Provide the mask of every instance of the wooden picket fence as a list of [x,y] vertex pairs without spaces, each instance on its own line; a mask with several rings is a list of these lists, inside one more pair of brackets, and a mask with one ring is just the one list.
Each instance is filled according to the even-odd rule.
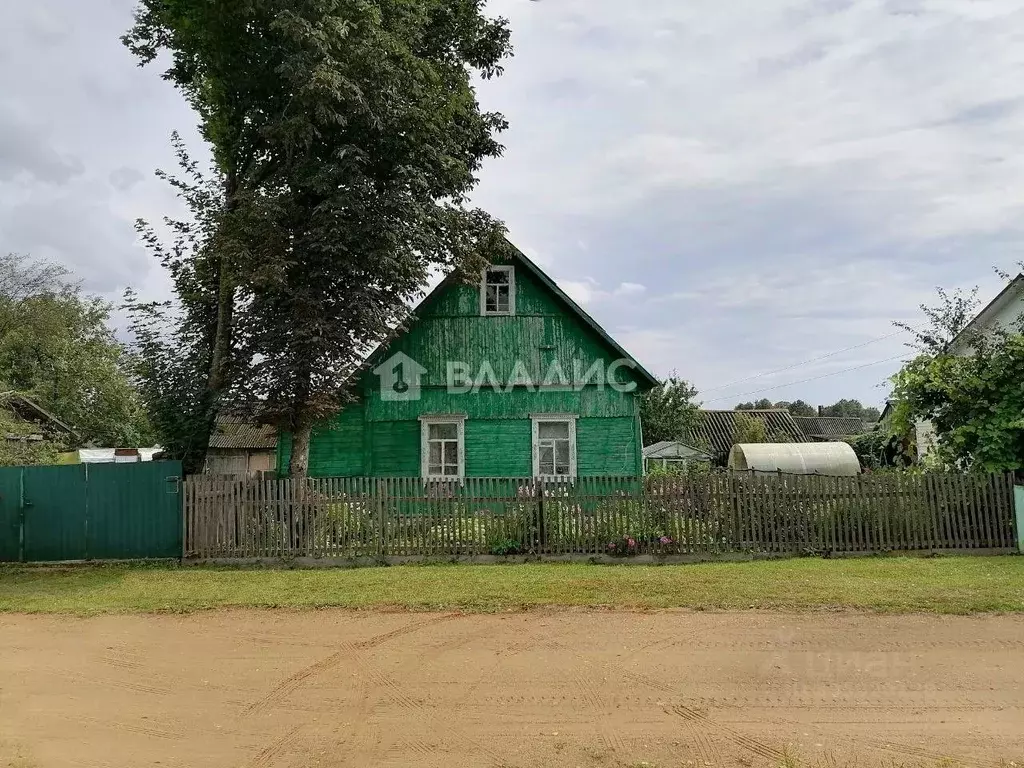
[[467,557],[485,555],[673,556],[737,553],[812,554],[931,550],[1014,550],[1016,546],[1013,481],[1011,475],[924,474],[883,474],[840,477],[715,473],[693,477],[636,479],[616,477],[582,478],[570,483],[542,482],[526,478],[468,478],[461,482],[426,482],[420,478],[323,478],[297,482],[287,479],[235,479],[195,475],[185,481],[184,556],[198,559]]

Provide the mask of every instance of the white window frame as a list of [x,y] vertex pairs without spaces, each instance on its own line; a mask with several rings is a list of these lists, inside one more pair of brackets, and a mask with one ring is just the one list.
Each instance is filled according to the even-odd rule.
[[[531,414],[532,431],[533,475],[535,479],[555,481],[573,480],[577,479],[577,459],[576,428],[577,414],[554,413],[552,414]],[[539,426],[543,423],[567,423],[569,438],[569,475],[541,475],[540,470],[540,449]]]
[[[492,265],[485,268],[482,272],[480,290],[480,310],[481,316],[514,316],[516,313],[516,292],[515,271],[513,265]],[[507,273],[509,277],[509,309],[507,312],[494,311],[488,311],[486,304],[487,285],[488,285],[487,279],[489,271],[498,271]]]
[[[427,481],[462,481],[465,477],[465,424],[466,416],[462,414],[440,414],[419,416],[421,427],[421,477]],[[429,437],[430,425],[455,424],[457,428],[458,475],[432,475],[429,471]]]

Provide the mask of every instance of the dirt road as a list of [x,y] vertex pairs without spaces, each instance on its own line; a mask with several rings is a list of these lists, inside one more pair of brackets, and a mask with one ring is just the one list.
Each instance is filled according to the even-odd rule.
[[777,766],[789,755],[804,765],[932,765],[944,759],[986,768],[1024,762],[1024,617],[871,616],[846,614],[569,612],[485,615],[262,611],[224,611],[182,616],[115,616],[92,618],[0,616],[0,766],[34,766],[277,768],[353,766]]

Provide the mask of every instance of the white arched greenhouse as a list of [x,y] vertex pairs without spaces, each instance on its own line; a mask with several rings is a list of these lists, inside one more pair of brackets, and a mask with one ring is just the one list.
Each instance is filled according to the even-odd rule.
[[835,476],[855,476],[861,472],[860,462],[851,446],[843,442],[735,444],[730,451],[728,465],[729,469],[739,471],[751,471],[759,473],[777,473]]

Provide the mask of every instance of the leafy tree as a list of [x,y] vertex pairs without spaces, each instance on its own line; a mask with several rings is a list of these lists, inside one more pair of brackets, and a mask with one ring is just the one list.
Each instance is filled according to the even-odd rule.
[[799,399],[792,402],[781,401],[776,403],[774,407],[787,410],[791,415],[799,417],[809,417],[818,415],[815,407],[804,401]]
[[824,406],[821,411],[821,415],[833,417],[862,418],[865,409],[859,400],[853,399],[842,399],[829,406]]
[[678,440],[683,441],[693,439],[689,436],[699,422],[700,415],[699,406],[694,400],[698,391],[674,372],[657,387],[648,392],[641,401],[641,419],[644,445],[650,445],[664,441]]
[[98,298],[83,295],[69,273],[62,267],[11,253],[0,260],[0,387],[26,394],[76,429],[83,441],[113,446],[136,446],[149,443],[152,436],[142,403],[128,376],[128,361],[123,346],[115,339],[108,324],[111,306]]
[[762,410],[775,408],[775,405],[768,398],[763,398],[754,402],[749,402],[738,404],[735,408],[735,410]]
[[773,403],[766,398],[753,402],[741,403],[735,406],[735,410],[756,410],[781,409],[789,411],[792,416],[813,416],[818,415],[815,407],[802,400],[797,400],[792,402],[784,401]]
[[741,414],[736,417],[733,443],[791,443],[794,439],[784,432],[769,430],[764,420],[750,415]]
[[911,344],[920,351],[932,354],[944,352],[950,342],[959,335],[976,315],[979,304],[977,286],[969,291],[958,289],[951,293],[941,288],[936,289],[940,302],[934,307],[922,304],[920,308],[926,319],[925,324],[914,326],[901,322],[894,323],[895,326],[911,333],[914,340]]
[[[940,305],[926,313],[932,326],[921,332],[921,353],[895,376],[893,430],[908,433],[916,420],[928,420],[934,425],[937,438],[937,460],[947,465],[991,471],[1017,470],[1024,465],[1024,346],[1024,317],[1014,325],[971,339],[971,354],[960,355],[948,352],[948,342],[961,314],[961,302],[955,297],[940,291]],[[946,339],[944,344],[931,344],[936,339]]]
[[[226,383],[217,383],[210,377],[222,316],[219,295],[223,276],[221,251],[225,249],[226,209],[224,187],[216,170],[204,175],[192,161],[178,135],[173,138],[179,161],[180,176],[157,172],[174,187],[190,212],[189,218],[164,220],[173,237],[165,244],[145,221],[137,223],[142,239],[170,276],[176,297],[174,302],[144,302],[132,291],[126,292],[125,302],[132,339],[131,371],[161,445],[171,455],[181,459],[186,474],[200,472]],[[218,365],[225,380],[235,377],[240,366],[232,344],[231,353]]]
[[228,392],[255,418],[294,433],[291,475],[305,476],[313,423],[338,411],[347,397],[346,376],[365,352],[405,319],[407,303],[436,265],[471,273],[494,247],[502,228],[484,212],[463,207],[484,159],[501,154],[493,135],[506,127],[502,116],[480,110],[470,78],[495,76],[510,48],[506,22],[484,17],[482,0],[303,0],[283,9],[277,0],[176,0],[142,0],[126,44],[146,63],[167,50],[173,64],[166,74],[197,109],[223,179],[223,204],[201,254],[209,281],[203,280],[204,322],[213,332],[187,331],[208,344],[209,376],[201,406],[213,411]]

